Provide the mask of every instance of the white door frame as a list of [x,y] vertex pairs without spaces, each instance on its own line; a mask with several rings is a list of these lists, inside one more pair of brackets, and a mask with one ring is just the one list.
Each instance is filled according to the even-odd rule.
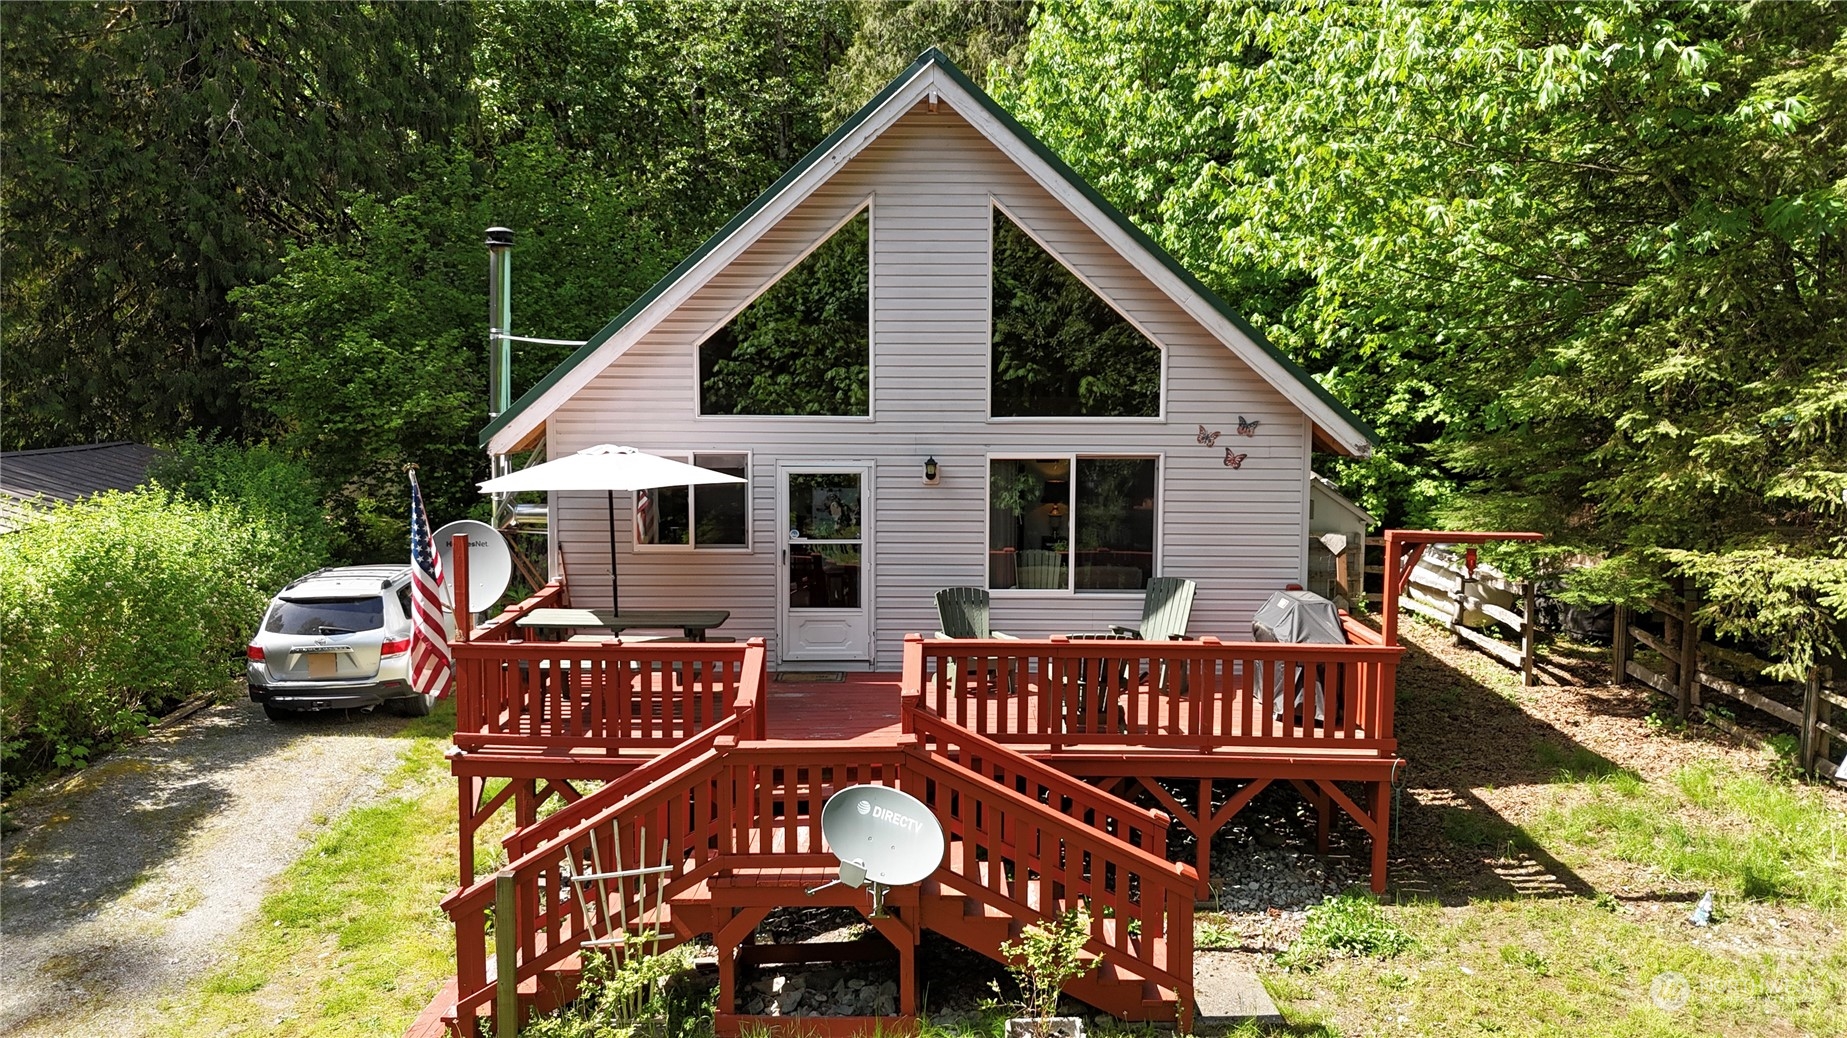
[[[876,662],[874,537],[876,465],[872,460],[778,461],[776,478],[776,606],[779,661],[823,660],[831,662],[864,662],[868,667]],[[795,474],[857,472],[861,475],[860,572],[860,623],[863,633],[853,648],[858,651],[817,653],[803,649],[791,616],[790,587],[788,476]]]

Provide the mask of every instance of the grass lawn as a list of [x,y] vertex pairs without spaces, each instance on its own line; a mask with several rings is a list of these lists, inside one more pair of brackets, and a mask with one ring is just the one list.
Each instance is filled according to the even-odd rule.
[[[1664,724],[1644,690],[1600,687],[1522,690],[1512,675],[1421,624],[1405,632],[1415,649],[1400,679],[1401,752],[1413,760],[1401,837],[1394,848],[1393,887],[1380,914],[1411,939],[1397,954],[1337,956],[1310,967],[1287,968],[1278,956],[1251,956],[1291,1026],[1283,1033],[1306,1035],[1747,1036],[1847,1036],[1847,795],[1790,782],[1774,755],[1729,744],[1715,733]],[[1696,927],[1687,918],[1707,890],[1716,895],[1712,926]]]

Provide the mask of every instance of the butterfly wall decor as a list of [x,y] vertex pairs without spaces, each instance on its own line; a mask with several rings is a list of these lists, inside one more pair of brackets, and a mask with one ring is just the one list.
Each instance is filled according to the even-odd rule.
[[1222,435],[1222,431],[1208,431],[1205,426],[1199,424],[1196,440],[1199,444],[1209,447],[1214,446],[1218,438]]
[[1261,422],[1260,420],[1247,419],[1241,415],[1239,417],[1237,431],[1238,435],[1250,437],[1254,437],[1257,429]]
[[1225,451],[1223,463],[1227,468],[1240,469],[1243,463],[1249,456],[1249,452],[1239,453],[1228,447]]

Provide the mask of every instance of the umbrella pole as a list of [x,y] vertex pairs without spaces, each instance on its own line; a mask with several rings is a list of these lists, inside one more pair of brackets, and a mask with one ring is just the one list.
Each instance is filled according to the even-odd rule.
[[612,605],[612,612],[619,612],[619,595],[617,575],[616,542],[613,489],[606,490],[607,500],[608,533],[611,567]]

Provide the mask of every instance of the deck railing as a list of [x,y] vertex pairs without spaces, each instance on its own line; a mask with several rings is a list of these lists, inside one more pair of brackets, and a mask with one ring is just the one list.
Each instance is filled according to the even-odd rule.
[[[456,928],[457,1024],[465,1035],[496,1006],[497,979],[488,973],[489,911],[497,928],[510,927],[511,979],[522,986],[623,924],[661,926],[660,918],[643,915],[654,902],[635,887],[574,881],[573,877],[667,864],[666,896],[738,868],[824,870],[836,865],[820,830],[821,809],[832,794],[853,784],[880,784],[902,788],[932,807],[951,842],[938,873],[951,875],[961,895],[983,901],[1026,921],[1044,920],[1084,898],[1093,910],[1092,952],[1115,954],[1147,978],[1191,995],[1192,913],[1196,876],[1191,867],[1170,862],[925,748],[917,737],[902,738],[895,748],[840,743],[740,741],[718,733],[699,752],[658,758],[622,781],[642,788],[620,790],[586,816],[587,798],[572,806],[569,823],[545,823],[545,839],[524,849],[504,870],[452,895],[443,903]],[[511,885],[511,917],[496,909],[496,886]]]
[[742,643],[644,642],[559,642],[503,640],[494,635],[511,625],[478,628],[489,637],[453,642],[457,679],[457,746],[468,752],[534,749],[612,753],[627,749],[666,751],[735,714],[745,713],[748,722],[739,734],[748,738],[762,735],[762,690],[767,680],[767,656],[762,638]]
[[905,770],[904,789],[927,804],[943,825],[951,843],[940,869],[954,874],[959,891],[1027,923],[1047,920],[1083,901],[1088,903],[1092,920],[1091,952],[1112,952],[1143,977],[1180,992],[1182,1007],[1192,1004],[1193,911],[1197,884],[1196,870],[1115,838],[980,775],[919,749],[912,750]]
[[[718,749],[710,748],[664,773],[655,773],[651,783],[510,862],[505,869],[449,896],[442,904],[455,926],[457,975],[456,1017],[463,1034],[475,1034],[477,1020],[494,1006],[499,983],[487,968],[490,910],[497,942],[502,933],[512,935],[499,954],[513,953],[510,971],[502,959],[495,970],[523,986],[581,949],[586,941],[607,938],[615,931],[663,924],[642,914],[654,901],[646,883],[581,883],[573,878],[669,864],[668,892],[692,869],[710,860],[722,817],[715,806],[722,767]],[[497,887],[505,880],[511,880],[513,914],[508,918],[497,901]]]
[[922,746],[940,762],[955,765],[1015,791],[1077,821],[1159,855],[1165,855],[1170,818],[1162,812],[1141,808],[982,736],[946,722],[921,704],[921,695],[914,693],[904,695],[902,713],[903,732],[916,735]]
[[1046,640],[932,640],[913,634],[905,640],[903,690],[945,721],[1003,744],[1058,749],[1115,747],[1203,752],[1239,748],[1315,751],[1341,750],[1388,754],[1396,750],[1392,730],[1396,665],[1401,649],[1382,644],[1374,632],[1348,620],[1349,645],[1224,642],[1209,637],[1194,641],[1145,641],[1054,637]]

